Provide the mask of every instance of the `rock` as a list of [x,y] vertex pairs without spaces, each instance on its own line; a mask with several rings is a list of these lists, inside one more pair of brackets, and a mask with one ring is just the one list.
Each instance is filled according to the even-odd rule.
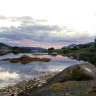
[[24,96],[26,95],[22,92],[17,95],[18,96]]
[[91,90],[88,94],[88,96],[96,96],[96,85],[94,86],[93,86]]
[[16,96],[13,94],[9,95],[12,96]]
[[[60,83],[56,83],[52,85],[42,92],[41,92],[40,96],[84,96],[88,96],[88,91],[91,90],[92,87],[95,83],[96,85],[96,81],[86,81],[86,84],[85,81],[66,81],[68,82]],[[33,95],[35,96],[39,96],[40,95]]]
[[19,58],[22,59],[29,58],[29,56],[28,55],[24,55]]
[[[89,63],[82,63],[84,64],[79,64],[71,66],[65,69],[61,72],[59,73],[50,80],[43,86],[41,86],[38,90],[33,93],[32,93],[28,96],[87,96],[89,91],[90,91],[93,85],[96,85],[96,67],[93,65]],[[75,68],[79,65],[81,69],[82,70],[84,75],[82,79],[80,79],[84,81],[77,81],[72,78],[72,73],[74,69]],[[80,75],[79,73],[78,75]]]

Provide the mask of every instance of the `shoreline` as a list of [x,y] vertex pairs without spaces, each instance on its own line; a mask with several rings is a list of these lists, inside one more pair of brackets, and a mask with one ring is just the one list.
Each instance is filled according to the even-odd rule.
[[[95,87],[94,90],[90,90],[94,87],[94,84],[96,87],[96,67],[90,63],[82,63],[80,64],[79,64],[68,67],[62,71],[60,72],[47,82],[47,83],[36,90],[31,92],[31,94],[27,96],[58,96],[56,95],[65,96],[89,96],[90,91],[91,91],[91,95],[92,93],[95,89],[96,91]],[[81,68],[76,71],[75,71],[75,74],[73,70],[75,70],[76,70],[77,68]],[[20,96],[26,96],[24,95],[17,95]],[[83,73],[82,77],[81,78],[82,71]],[[96,96],[96,95],[92,95],[90,96]],[[78,72],[80,73],[76,74]],[[79,80],[78,78],[79,75]],[[73,77],[74,76],[76,77]]]
[[25,96],[31,93],[34,88],[36,88],[34,89],[38,88],[44,84],[58,73],[59,72],[52,72],[54,73],[50,73],[50,74],[37,77],[35,77],[29,80],[24,80],[20,82],[18,82],[18,83],[14,85],[10,85],[1,89],[0,90],[0,96],[19,96],[20,93],[23,93],[24,95]]

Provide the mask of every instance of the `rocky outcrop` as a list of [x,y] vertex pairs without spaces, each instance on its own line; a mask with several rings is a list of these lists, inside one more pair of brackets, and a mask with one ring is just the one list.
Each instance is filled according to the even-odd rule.
[[96,96],[96,85],[93,85],[92,89],[91,90],[88,94],[88,96]]
[[96,85],[96,67],[93,65],[89,63],[82,63],[84,64],[79,64],[80,69],[74,72],[78,72],[74,75],[78,77],[78,76],[82,76],[80,78],[82,77],[82,79],[78,80],[78,81],[73,78],[74,73],[73,70],[77,70],[76,69],[78,65],[76,65],[69,67],[65,69],[61,72],[59,73],[54,77],[50,80],[44,85],[37,90],[33,93],[30,94],[30,96],[88,96],[88,94],[92,88],[93,85]]

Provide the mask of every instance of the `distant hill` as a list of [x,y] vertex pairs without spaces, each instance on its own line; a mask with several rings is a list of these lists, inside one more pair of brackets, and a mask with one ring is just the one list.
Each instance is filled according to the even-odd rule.
[[89,42],[91,43],[81,44],[78,45],[94,45],[96,43],[94,42]]
[[62,47],[63,48],[71,48],[77,46],[76,44],[70,44],[70,45]]
[[[32,50],[47,50],[45,48],[37,47],[17,47],[20,48]],[[4,48],[14,48],[6,44],[2,43],[0,43],[0,47],[1,49]]]
[[10,48],[12,47],[3,43],[0,43],[0,48]]
[[20,47],[24,49],[36,50],[46,50],[46,49],[39,47]]
[[[63,48],[71,48],[77,46],[76,44],[70,44],[70,45],[62,47]],[[96,43],[92,42],[89,42],[91,43],[79,44],[80,45],[88,45],[92,46]]]

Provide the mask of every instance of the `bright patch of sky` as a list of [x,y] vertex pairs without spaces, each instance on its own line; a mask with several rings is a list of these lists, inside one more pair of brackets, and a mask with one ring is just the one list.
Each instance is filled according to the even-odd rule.
[[[37,41],[34,43],[41,41],[42,41],[42,45],[45,44],[47,49],[47,47],[50,45],[47,46],[49,43],[53,45],[53,47],[59,48],[67,44],[76,43],[84,43],[88,42],[93,41],[95,36],[96,36],[96,0],[0,0],[0,31],[1,39],[4,38],[10,42],[14,39],[9,40],[12,35],[13,36],[17,36],[14,40],[15,42],[19,42],[20,41],[20,45],[21,45],[21,41],[28,39],[28,41]],[[35,36],[36,36],[37,40],[34,37],[33,39],[30,37]],[[11,36],[10,36],[5,33],[9,33]],[[15,44],[9,43],[11,45],[15,45],[16,43]],[[19,38],[18,35],[18,34],[21,35]],[[22,34],[23,34],[24,37],[22,37]],[[30,42],[29,47],[30,45],[32,46]],[[19,41],[15,41],[18,39]],[[24,45],[23,43],[22,41],[22,45]],[[19,47],[19,43],[17,44]],[[5,41],[2,42],[6,43]],[[23,31],[24,33],[21,32]],[[55,43],[52,42],[54,41]]]

